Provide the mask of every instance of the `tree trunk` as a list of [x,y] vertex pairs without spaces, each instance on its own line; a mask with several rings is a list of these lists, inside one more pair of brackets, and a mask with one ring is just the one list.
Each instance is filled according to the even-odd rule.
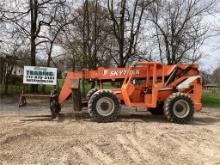
[[125,63],[124,65],[124,32],[125,24],[124,26],[125,22],[124,20],[125,14],[125,10],[126,0],[123,0],[121,3],[121,10],[120,14],[121,12],[120,23],[120,40],[121,40],[119,45],[120,45],[119,51],[120,55],[120,67],[124,67]]
[[47,63],[47,67],[50,67],[51,57],[53,46],[53,42],[52,42],[49,49]]
[[[36,66],[36,43],[35,43],[37,27],[37,0],[30,0],[30,4],[31,16],[31,66]],[[32,85],[31,88],[31,92],[37,92],[38,86],[36,85]]]
[[31,65],[34,66],[36,65],[36,58],[35,60],[36,52],[36,46],[35,41],[36,37],[37,23],[37,0],[30,0],[30,4],[31,16]]
[[8,80],[9,76],[10,75],[6,74],[5,79],[4,91],[4,95],[8,95]]

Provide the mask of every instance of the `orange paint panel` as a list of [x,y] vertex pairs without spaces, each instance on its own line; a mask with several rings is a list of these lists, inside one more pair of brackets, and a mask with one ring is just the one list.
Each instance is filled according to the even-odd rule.
[[77,78],[81,79],[82,77],[82,73],[80,72],[68,72],[64,82],[63,86],[61,90],[58,98],[58,102],[61,104],[63,104],[66,99],[68,98],[72,91],[71,90],[71,81],[73,78]]
[[[68,72],[67,76],[64,82],[64,84],[59,96],[59,103],[62,104],[67,98],[71,93],[70,83],[72,78],[76,78],[90,80],[97,80],[100,82],[103,80],[110,82],[120,80],[124,80],[124,81],[120,89],[111,89],[119,98],[122,101],[129,107],[156,107],[158,101],[165,101],[170,95],[173,91],[172,90],[179,84],[188,78],[192,76],[198,75],[198,65],[181,64],[171,65],[163,65],[159,63],[155,62],[138,62],[135,66],[124,68],[106,68],[100,67],[96,70],[91,70],[85,69],[79,72]],[[194,102],[196,111],[199,111],[201,108],[201,90],[202,92],[201,78],[190,83],[190,89],[180,89],[182,92],[187,93],[191,96]],[[183,75],[180,75],[180,77],[174,77],[171,83],[165,84],[168,78],[174,70],[175,68],[187,69],[186,68],[191,65],[191,69]],[[141,80],[139,84],[132,84],[133,79]],[[100,88],[103,88],[102,83],[100,83]],[[177,69],[178,73],[181,72],[180,69]]]

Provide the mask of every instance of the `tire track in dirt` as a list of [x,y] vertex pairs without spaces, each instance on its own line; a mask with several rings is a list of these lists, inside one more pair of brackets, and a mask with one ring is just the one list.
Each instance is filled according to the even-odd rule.
[[77,154],[80,158],[80,162],[87,164],[94,164],[101,165],[105,164],[106,165],[115,164],[114,159],[102,151],[100,148],[93,144],[90,143],[82,146],[74,146],[73,149]]
[[74,152],[76,152],[79,156],[81,161],[82,159],[84,164],[85,163],[89,165],[90,164],[96,165],[101,164],[99,162],[90,155],[88,155],[88,153],[83,149],[81,147],[75,146],[74,148],[73,146]]
[[142,158],[146,161],[147,160],[149,160],[149,156],[146,155],[151,155],[148,151],[143,148],[143,146],[141,146],[141,144],[137,142],[137,141],[134,136],[134,135],[127,134],[126,136],[129,141],[140,154]]
[[63,117],[61,121],[57,120],[53,121],[44,120],[44,117],[33,117],[37,113],[30,111],[33,119],[31,124],[27,117],[9,117],[1,118],[0,125],[0,164],[81,164],[85,165],[96,164],[100,165],[109,164],[121,164],[125,165],[129,164],[140,165],[147,164],[151,165],[158,164],[189,164],[220,165],[220,155],[219,151],[220,145],[220,121],[219,116],[220,112],[219,109],[215,111],[211,110],[207,113],[197,113],[196,120],[198,121],[185,125],[179,125],[166,122],[161,118],[154,119],[150,118],[146,121],[133,116],[123,118],[117,122],[103,124],[92,122],[88,118],[71,119]]
[[[219,155],[219,150],[213,150],[208,149],[212,146],[213,146],[217,147],[220,143],[216,141],[214,141],[214,142],[210,140],[212,136],[212,131],[208,131],[210,132],[206,135],[206,138],[203,137],[205,133],[204,131],[203,134],[201,137],[199,137],[194,134],[194,138],[188,140],[188,142],[183,143],[186,138],[184,134],[184,136],[176,136],[173,134],[168,135],[170,136],[165,136],[165,138],[170,140],[173,144],[178,145],[180,149],[180,153],[183,155],[191,154],[194,158],[199,160],[202,161],[207,161],[207,159],[211,156],[216,159],[219,158],[220,154]],[[186,153],[186,151],[191,151],[192,146],[198,146],[194,148],[193,152],[190,152]],[[205,150],[207,152],[202,152]],[[192,132],[191,135],[192,136],[193,136]],[[208,137],[210,138],[207,138]]]
[[127,154],[133,161],[133,162],[137,163],[141,163],[142,160],[141,157],[140,157],[138,152],[136,151],[134,146],[132,145],[131,144],[128,139],[124,136],[120,134],[116,135],[116,137],[117,141],[121,144],[123,148],[127,153]]
[[95,157],[100,160],[101,160],[102,164],[108,164],[106,165],[111,164],[113,164],[114,160],[109,156],[101,151],[98,147],[92,144],[89,144],[85,146],[90,150],[94,157]]

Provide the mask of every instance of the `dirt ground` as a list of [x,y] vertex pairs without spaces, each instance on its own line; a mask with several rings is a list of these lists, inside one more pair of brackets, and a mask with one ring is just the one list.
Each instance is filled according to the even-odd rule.
[[184,125],[175,124],[167,122],[164,117],[153,116],[147,112],[136,112],[132,110],[128,112],[124,108],[117,122],[101,124],[91,121],[86,111],[74,115],[72,114],[71,105],[66,105],[63,109],[60,119],[51,120],[48,105],[38,105],[37,103],[18,109],[15,103],[6,100],[0,102],[0,164],[95,164],[183,164],[210,164],[220,165],[220,109],[209,109],[205,108],[199,113],[195,113],[194,121],[188,124]]

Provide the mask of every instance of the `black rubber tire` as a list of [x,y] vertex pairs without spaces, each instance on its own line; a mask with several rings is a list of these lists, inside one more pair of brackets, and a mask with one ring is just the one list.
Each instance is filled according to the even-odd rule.
[[58,102],[58,94],[56,90],[52,90],[50,100],[50,109],[52,118],[56,118],[56,116],[58,116],[61,110],[61,106]]
[[86,99],[89,100],[94,93],[98,91],[98,89],[97,88],[93,88],[89,90],[86,96]]
[[[194,103],[190,96],[184,93],[176,92],[178,93],[173,93],[172,95],[168,97],[164,104],[164,114],[168,121],[180,124],[183,124],[188,122],[192,120],[194,112]],[[179,100],[183,100],[187,103],[189,107],[189,111],[187,115],[186,116],[181,118],[176,115],[175,115],[174,111],[174,107],[173,107],[175,102]]]
[[[120,106],[120,102],[118,98],[112,91],[108,90],[99,90],[93,94],[89,100],[88,105],[88,111],[92,119],[99,123],[103,123],[112,122],[116,121],[119,114]],[[102,97],[107,97],[113,101],[114,105],[114,109],[112,113],[106,116],[101,115],[97,110],[96,107],[96,105],[99,99],[104,98]]]
[[52,118],[56,118],[56,116],[58,116],[61,110],[61,107],[57,101],[53,99],[53,100],[50,101],[50,109]]
[[159,103],[156,108],[148,108],[148,111],[153,115],[157,116],[164,115],[164,113],[163,109],[164,103]]

